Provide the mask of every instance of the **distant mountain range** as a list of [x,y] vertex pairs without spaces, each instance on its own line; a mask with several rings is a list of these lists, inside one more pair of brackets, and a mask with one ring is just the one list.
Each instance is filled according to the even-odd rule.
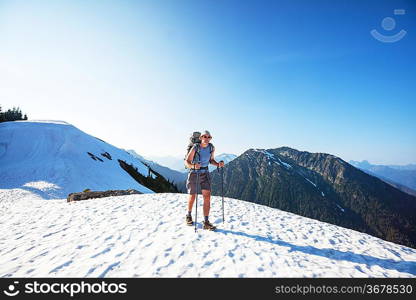
[[184,161],[184,156],[143,156],[143,158],[149,161],[151,161],[158,164],[158,165],[166,167],[172,170],[180,171],[181,172],[185,172]]
[[[416,197],[403,192],[379,179],[366,173],[335,156],[329,154],[300,151],[286,147],[272,149],[250,149],[226,165],[224,169],[224,186],[225,196],[244,200],[265,205],[363,232],[397,243],[412,247],[416,247]],[[213,195],[220,195],[221,179],[217,172],[212,172]]]
[[[125,150],[129,153],[134,157],[140,160],[167,179],[171,182],[173,182],[181,192],[186,193],[186,181],[188,170],[184,168],[184,162],[182,158],[180,161],[182,165],[181,171],[175,170],[151,160],[147,159],[139,154],[133,150]],[[226,164],[236,158],[237,156],[233,154],[224,154],[226,153],[216,156],[217,161],[223,160]],[[173,162],[172,157],[165,157],[165,159],[161,159],[161,161],[168,161]],[[210,165],[208,170],[212,171],[216,169],[216,166]]]
[[[140,155],[133,150],[127,150],[128,154],[129,153],[134,157],[145,163],[147,165],[167,179],[171,182],[173,182],[181,192],[186,192],[186,188],[185,183],[187,176],[187,174],[170,168],[159,164],[151,160],[149,160]],[[182,166],[183,164],[183,159],[182,161]]]
[[[215,160],[218,162],[222,160],[226,164],[230,162],[236,158],[238,156],[234,154],[228,154],[224,153],[216,156],[215,155]],[[209,170],[210,172],[218,168],[213,165],[209,165]]]
[[406,192],[411,194],[416,195],[416,164],[411,164],[403,166],[391,165],[378,165],[370,164],[368,161],[364,160],[362,162],[354,161],[350,161],[349,163],[354,166],[361,169],[367,173],[377,177],[390,184]]

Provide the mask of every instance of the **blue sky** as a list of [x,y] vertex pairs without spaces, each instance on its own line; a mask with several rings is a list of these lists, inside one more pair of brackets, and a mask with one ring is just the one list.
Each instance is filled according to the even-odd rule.
[[[239,154],[250,148],[271,148],[287,146],[306,151],[331,153],[347,160],[368,160],[372,163],[389,164],[416,163],[416,63],[414,58],[416,51],[416,2],[412,1],[169,1],[0,1],[0,103],[5,109],[18,105],[33,119],[57,119],[69,122],[86,132],[122,148],[131,149],[148,156],[183,156],[189,134],[194,130],[210,129],[218,153],[225,152]],[[394,35],[402,29],[408,31],[402,40],[393,43],[383,43],[370,36],[373,28],[385,35]],[[386,17],[394,18],[396,27],[390,31],[383,29],[381,22]],[[405,9],[405,15],[394,15],[394,9]]]

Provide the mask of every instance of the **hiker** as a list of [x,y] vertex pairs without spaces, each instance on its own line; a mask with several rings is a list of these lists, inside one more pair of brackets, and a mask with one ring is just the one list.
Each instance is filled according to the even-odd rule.
[[[220,168],[224,166],[224,161],[217,162],[214,157],[215,148],[210,142],[212,138],[210,131],[206,130],[201,133],[195,132],[191,138],[191,142],[192,148],[188,149],[188,153],[185,159],[185,165],[190,171],[187,178],[186,185],[189,196],[188,203],[188,212],[186,216],[186,224],[190,226],[194,225],[191,215],[192,208],[197,194],[200,190],[202,191],[203,199],[204,200],[203,207],[204,218],[203,229],[213,230],[217,229],[209,221],[210,202],[211,192],[211,180],[208,168],[208,165],[211,164]],[[199,185],[197,188],[197,172],[199,175]]]

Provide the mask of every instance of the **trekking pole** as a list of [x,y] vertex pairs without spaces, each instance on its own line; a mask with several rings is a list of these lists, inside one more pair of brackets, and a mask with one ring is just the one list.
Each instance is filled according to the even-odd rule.
[[198,200],[198,195],[199,179],[199,173],[197,169],[193,169],[196,170],[196,174],[197,178],[196,183],[196,198],[195,200],[196,204],[195,202],[196,207],[195,214],[195,234],[197,231],[197,216]]
[[[220,169],[218,165],[217,167],[217,171],[219,175],[220,174],[219,176],[222,178],[220,173]],[[224,222],[224,213],[223,204],[222,202],[222,206],[223,218],[223,224]]]
[[224,173],[223,175],[224,169],[224,167],[222,167],[221,174],[222,184],[221,182],[222,198],[222,207],[223,221],[223,225],[225,221],[224,212],[224,195],[223,184],[224,178],[223,180],[224,176],[223,177]]

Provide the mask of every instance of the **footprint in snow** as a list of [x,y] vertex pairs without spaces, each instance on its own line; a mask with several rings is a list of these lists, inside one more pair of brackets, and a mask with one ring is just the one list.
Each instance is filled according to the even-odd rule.
[[103,241],[106,241],[113,238],[113,235],[112,235],[108,237]]

